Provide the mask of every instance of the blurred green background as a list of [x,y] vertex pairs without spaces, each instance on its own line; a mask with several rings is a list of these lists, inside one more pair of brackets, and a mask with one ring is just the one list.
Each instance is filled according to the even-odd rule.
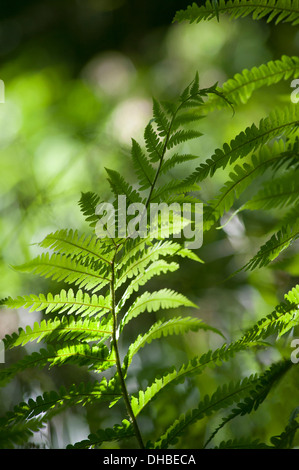
[[[5,83],[5,103],[0,103],[0,297],[59,290],[49,281],[17,273],[10,266],[21,264],[39,253],[36,245],[47,233],[62,228],[87,230],[77,203],[82,192],[93,191],[109,200],[109,188],[105,178],[105,167],[119,170],[129,181],[132,175],[129,159],[131,136],[142,143],[143,129],[151,117],[152,97],[174,100],[198,70],[202,87],[223,82],[242,70],[282,56],[298,55],[299,31],[286,24],[276,25],[247,18],[232,22],[226,18],[199,24],[171,24],[175,12],[190,3],[178,0],[87,0],[49,1],[2,1],[0,12],[0,77]],[[233,270],[243,265],[254,240],[276,221],[271,216],[250,215],[238,218],[224,230],[213,230],[207,234],[199,253],[206,265],[198,267],[186,262],[179,273],[163,280],[164,284],[184,293],[199,305],[199,316],[223,331],[228,339],[234,338],[256,319],[269,313],[298,278],[298,268],[281,271],[261,270],[249,276],[242,275],[224,284],[220,284]],[[253,122],[257,122],[275,107],[290,100],[290,83],[286,82],[255,93],[249,104],[239,107],[233,118],[230,110],[216,111],[201,121],[202,138],[188,147],[186,151],[195,152],[203,162],[214,150]],[[173,402],[166,396],[141,419],[141,425],[147,433],[162,431],[176,414],[186,409],[229,377],[235,379],[260,369],[278,353],[274,351],[265,355],[244,355],[243,362],[239,360],[196,380],[198,388],[188,382],[172,393]],[[176,338],[154,343],[151,355],[144,349],[135,365],[136,375],[128,386],[145,386],[155,375],[155,369],[181,363],[195,350],[199,353],[222,343],[214,334],[200,333],[185,340]],[[116,409],[74,409],[56,418],[38,439],[47,446],[60,447],[84,438],[90,431],[119,422],[125,416]],[[45,390],[87,379],[89,373],[68,367],[52,371],[30,371],[16,378],[1,394],[1,414],[19,400],[38,395]],[[276,394],[263,409],[239,428],[237,421],[222,437],[244,434],[267,439],[269,435],[281,432],[285,418],[297,403],[295,398],[285,402]],[[39,319],[39,314],[29,314],[21,309],[15,312],[0,311],[0,338]],[[181,443],[184,447],[201,445],[212,425],[220,422],[219,415],[211,421],[202,420]],[[202,185],[202,199],[207,200],[215,196],[227,176],[225,172]],[[7,352],[7,363],[21,357],[23,351]],[[153,320],[142,319],[142,329]],[[30,345],[26,351],[34,350],[35,345]],[[286,384],[281,393],[287,393]]]

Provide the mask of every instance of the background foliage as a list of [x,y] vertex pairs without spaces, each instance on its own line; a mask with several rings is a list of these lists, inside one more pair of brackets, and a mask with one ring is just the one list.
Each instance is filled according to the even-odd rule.
[[[198,70],[201,87],[210,86],[217,81],[221,84],[236,73],[268,61],[298,54],[299,38],[298,28],[244,18],[233,23],[223,16],[220,23],[215,20],[199,24],[171,24],[175,11],[188,5],[186,1],[143,2],[119,0],[54,2],[3,2],[0,14],[0,45],[1,77],[6,87],[6,102],[0,105],[1,218],[0,297],[59,290],[58,285],[16,272],[8,266],[28,261],[39,252],[35,245],[48,233],[67,226],[78,230],[86,226],[77,206],[81,191],[94,191],[109,196],[104,167],[114,168],[130,180],[131,170],[127,162],[132,137],[139,138],[151,114],[151,96],[166,99],[176,97]],[[182,292],[200,306],[200,318],[222,330],[229,340],[261,317],[269,313],[299,278],[298,257],[295,246],[275,269],[262,269],[224,281],[234,270],[240,268],[259,244],[256,238],[277,223],[277,214],[271,211],[267,215],[245,211],[221,230],[211,230],[206,235],[200,255],[206,263],[200,267],[189,262],[183,263],[182,270],[166,279],[165,286]],[[286,81],[256,92],[251,100],[232,116],[230,111],[218,110],[201,122],[204,136],[196,143],[188,144],[188,149],[207,158],[215,148],[253,122],[257,122],[277,105],[290,102],[290,82]],[[165,397],[141,424],[146,428],[166,426],[179,407],[183,411],[226,381],[260,371],[279,354],[276,350],[243,356],[197,380],[199,387],[191,389],[188,383],[178,388],[173,401]],[[281,431],[281,422],[298,404],[297,397],[290,394],[291,380],[297,381],[295,374],[254,414],[242,418],[242,426],[236,419],[222,431],[221,439],[250,434],[264,441]],[[75,442],[99,427],[109,427],[119,420],[110,409],[77,408],[55,418],[39,437],[41,443],[53,447],[63,447],[69,442]],[[166,366],[185,359],[191,351],[201,354],[221,340],[211,333],[195,333],[179,341],[173,338],[155,344],[150,357],[143,351],[135,365],[135,380],[144,387],[153,369],[160,369],[162,356]],[[87,371],[66,367],[48,372],[31,370],[17,377],[1,394],[1,415],[18,401],[41,394],[44,390],[84,379]],[[17,312],[0,311],[0,337],[40,318],[38,313],[28,313],[20,308]],[[219,415],[213,420],[203,420],[183,438],[182,447],[197,447],[219,422]],[[202,196],[206,201],[212,198],[227,178],[229,170],[202,185]],[[8,364],[24,353],[15,350],[5,358]],[[32,351],[35,346],[30,344],[27,349]]]

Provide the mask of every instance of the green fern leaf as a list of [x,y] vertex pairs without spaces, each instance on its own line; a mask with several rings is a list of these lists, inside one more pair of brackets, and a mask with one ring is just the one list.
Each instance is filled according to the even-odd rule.
[[263,340],[274,334],[281,336],[287,332],[293,327],[295,322],[298,322],[299,304],[299,285],[297,285],[286,294],[285,295],[285,300],[278,304],[273,312],[265,317],[261,318],[255,325],[246,332],[243,338],[243,341],[258,341]]
[[156,133],[153,127],[151,121],[146,127],[145,129],[144,136],[146,148],[148,152],[148,156],[151,162],[156,162],[160,160],[161,160],[163,153],[163,143]]
[[161,259],[150,264],[144,271],[139,273],[130,283],[126,289],[116,309],[119,312],[125,303],[130,297],[133,293],[138,292],[139,288],[147,283],[151,279],[155,276],[161,275],[162,273],[173,272],[179,268],[179,266],[176,262],[169,263]]
[[153,114],[157,127],[158,133],[160,137],[164,137],[168,134],[170,127],[170,122],[161,105],[156,99],[153,99]]
[[25,445],[35,432],[39,431],[43,427],[43,423],[36,420],[32,420],[25,423],[18,423],[12,426],[4,426],[4,425],[0,427],[0,449],[13,449],[17,446],[21,447]]
[[87,192],[85,193],[81,193],[81,197],[79,203],[80,208],[85,218],[86,222],[88,222],[91,227],[95,227],[96,223],[98,222],[99,218],[96,214],[96,208],[97,206],[100,202],[100,197],[96,194],[91,192]]
[[227,13],[232,19],[236,19],[240,17],[244,17],[251,15],[253,20],[259,20],[264,17],[267,17],[267,22],[275,20],[275,25],[282,21],[289,22],[293,25],[299,24],[299,13],[298,2],[295,0],[257,0],[253,3],[246,0],[218,0],[217,7],[209,0],[202,6],[198,6],[195,2],[185,10],[178,11],[175,16],[174,21],[182,22],[186,20],[190,22],[199,22],[203,20],[210,20],[221,14]]
[[28,325],[25,329],[20,328],[18,332],[11,335],[12,336],[6,335],[3,340],[5,345],[6,350],[13,347],[21,345],[23,346],[29,342],[35,341],[39,342],[45,339],[48,343],[55,341],[67,341],[74,340],[83,342],[84,341],[103,341],[112,336],[112,322],[106,319],[101,322],[94,320],[87,319],[85,320],[77,320],[71,316],[69,317],[62,317],[61,319],[57,317],[53,320],[43,320],[39,323],[35,322],[32,328]]
[[294,174],[292,170],[278,178],[266,183],[263,188],[254,196],[242,206],[242,210],[268,210],[287,207],[289,205],[295,205],[299,200],[299,183],[297,179],[294,179]]
[[[223,216],[223,214],[231,209],[234,203],[235,199],[239,198],[240,196],[253,181],[256,185],[256,178],[270,168],[276,170],[293,162],[294,155],[296,159],[297,145],[288,145],[286,148],[286,143],[282,140],[275,141],[273,145],[266,145],[261,148],[257,154],[253,154],[250,163],[245,163],[241,166],[237,164],[229,175],[230,179],[223,185],[218,196],[213,200],[209,201],[209,205],[205,208],[203,216],[204,222],[204,230],[207,231]],[[244,208],[244,206],[236,211],[237,213]]]
[[160,187],[153,191],[151,199],[151,202],[168,202],[168,198],[174,195],[176,195],[200,190],[200,187],[196,184],[188,184],[184,181],[178,180],[173,180],[168,183]]
[[125,195],[127,199],[128,204],[132,204],[135,202],[142,202],[142,198],[138,192],[138,191],[134,190],[117,171],[105,168],[108,174],[108,181],[115,196],[121,195]]
[[223,149],[217,149],[210,159],[200,165],[189,177],[185,179],[185,184],[192,183],[202,180],[210,175],[212,176],[219,168],[224,169],[228,164],[232,164],[238,159],[243,158],[252,152],[257,150],[260,146],[268,142],[273,138],[283,134],[287,136],[297,128],[299,123],[299,114],[298,107],[293,105],[281,110],[275,110],[267,117],[261,120],[258,127],[254,123],[251,127],[247,127],[244,131],[240,133],[228,144],[224,144]]
[[249,392],[255,385],[258,379],[256,374],[235,383],[232,382],[219,387],[211,397],[206,395],[196,408],[179,417],[155,443],[153,447],[156,449],[164,449],[177,443],[179,437],[185,432],[187,427],[193,424],[199,420],[216,412],[221,409],[226,408],[237,402]]
[[178,130],[170,137],[167,144],[167,148],[170,149],[182,143],[192,139],[198,138],[203,135],[201,132],[193,130]]
[[177,256],[186,257],[195,261],[202,262],[202,260],[191,250],[182,247],[177,243],[169,241],[160,241],[145,249],[136,253],[136,255],[125,264],[121,263],[117,266],[116,279],[116,290],[126,281],[144,272],[147,267],[152,263],[156,261],[163,256]]
[[140,146],[136,140],[132,138],[132,148],[131,153],[134,166],[139,182],[141,191],[146,189],[150,187],[154,181],[155,171],[151,164],[147,159]]
[[177,114],[174,119],[172,123],[172,128],[171,126],[172,131],[174,131],[181,127],[185,127],[187,125],[191,123],[196,122],[204,118],[206,116],[204,115],[199,113],[198,108],[194,109],[195,108],[191,108]]
[[75,295],[71,288],[67,292],[63,289],[60,293],[55,295],[48,293],[46,297],[43,293],[38,296],[34,295],[19,297],[15,299],[9,298],[3,300],[1,305],[5,305],[11,309],[16,309],[22,307],[27,308],[31,307],[30,312],[44,310],[45,313],[56,312],[58,309],[60,313],[66,312],[69,314],[75,313],[83,317],[87,315],[90,316],[96,314],[97,318],[110,311],[111,307],[110,297],[97,296],[95,293],[91,296],[79,289]]
[[106,267],[99,270],[97,268],[97,264],[88,260],[78,261],[73,258],[59,254],[55,254],[50,255],[47,253],[39,256],[33,260],[20,266],[14,266],[15,269],[21,272],[30,272],[47,278],[51,278],[57,282],[64,281],[70,284],[74,284],[81,288],[83,287],[94,292],[101,289],[110,282],[110,272]]
[[213,368],[232,358],[236,353],[256,345],[256,341],[246,337],[244,337],[228,346],[225,344],[214,351],[211,350],[199,357],[195,357],[185,364],[178,370],[174,368],[169,372],[165,373],[161,378],[159,376],[144,392],[140,390],[138,397],[134,396],[132,398],[132,407],[136,416],[140,413],[147,404],[151,402],[154,397],[167,387],[175,385],[184,382],[187,377],[201,374],[206,367],[210,367]]
[[123,319],[121,323],[121,329],[128,324],[130,320],[137,317],[138,315],[146,311],[149,312],[155,312],[161,309],[177,308],[181,306],[198,308],[197,306],[183,295],[173,291],[169,289],[162,289],[153,293],[145,292],[139,297],[137,299],[129,309]]
[[111,385],[104,377],[101,382],[73,385],[67,390],[64,386],[57,391],[45,392],[42,396],[38,396],[35,400],[31,399],[27,402],[22,402],[11,411],[7,412],[5,416],[0,419],[0,426],[3,430],[3,437],[0,430],[0,445],[6,447],[8,441],[12,448],[16,445],[23,445],[31,437],[33,433],[43,427],[45,422],[49,421],[54,415],[64,410],[69,406],[84,406],[97,400],[97,402],[106,402],[111,400],[111,398],[120,395],[120,390]]
[[297,420],[298,418],[298,413],[299,411],[298,406],[291,414],[289,421],[289,422],[284,430],[280,435],[274,436],[271,438],[271,442],[273,445],[275,449],[288,449],[293,448],[293,444],[294,438],[296,433],[299,428],[299,424]]
[[153,324],[149,331],[143,335],[139,335],[137,339],[130,346],[127,354],[124,360],[124,371],[127,370],[133,358],[138,351],[147,344],[150,344],[152,340],[161,338],[163,336],[184,334],[190,331],[196,332],[201,329],[205,331],[209,330],[222,336],[223,336],[219,330],[204,323],[200,319],[189,317],[178,317],[165,321],[161,320]]
[[[265,86],[270,86],[279,82],[282,80],[288,80],[291,78],[297,78],[299,75],[299,58],[295,56],[291,57],[284,55],[279,60],[271,61],[249,70],[245,69],[240,73],[238,73],[232,78],[225,82],[219,90],[222,92],[225,97],[231,101],[234,106],[247,103],[255,90]],[[205,113],[216,109],[220,109],[227,105],[227,103],[217,95],[213,94],[205,105]]]
[[59,366],[66,364],[72,364],[80,366],[85,366],[96,372],[100,372],[109,368],[115,365],[115,359],[113,355],[111,355],[108,349],[104,344],[99,347],[94,346],[92,347],[87,344],[78,344],[74,343],[63,347],[58,345],[54,346],[48,345],[47,349],[43,348],[38,352],[34,352],[15,363],[11,366],[0,371],[0,383],[2,387],[13,378],[16,374],[29,368],[39,368]]
[[244,398],[242,396],[242,402],[237,403],[237,408],[233,409],[229,416],[223,419],[221,424],[216,429],[209,438],[205,444],[205,448],[207,445],[222,427],[237,416],[242,416],[256,410],[266,398],[273,386],[275,384],[286,374],[292,365],[291,361],[284,361],[272,365],[266,372],[262,374],[248,393]]
[[132,396],[132,406],[137,416],[149,402],[159,393],[167,387],[184,381],[186,377],[201,374],[206,367],[215,367],[235,356],[239,352],[255,346],[275,332],[279,332],[283,328],[285,328],[290,320],[294,320],[294,316],[298,311],[298,303],[294,303],[294,300],[299,300],[299,286],[298,286],[286,295],[286,302],[283,302],[277,306],[275,311],[270,315],[261,320],[249,330],[238,340],[228,345],[226,344],[213,351],[211,350],[198,357],[191,359],[188,363],[183,365],[179,370],[173,369],[155,380],[144,392],[140,391],[138,396]]
[[178,154],[174,154],[172,157],[164,161],[161,167],[161,174],[166,173],[175,166],[176,168],[178,164],[185,163],[193,160],[198,158],[200,157],[190,154],[181,154],[183,155]]
[[259,439],[251,440],[249,440],[245,438],[240,438],[242,439],[232,439],[227,441],[223,441],[219,444],[220,445],[213,448],[215,449],[272,449],[273,447],[261,442]]
[[279,256],[281,252],[290,246],[299,236],[299,220],[294,222],[293,226],[289,226],[283,227],[276,233],[261,247],[256,255],[241,269],[248,270],[253,270],[257,268],[265,267]]
[[95,433],[89,435],[87,439],[76,443],[76,444],[67,446],[68,449],[81,449],[96,448],[100,446],[105,442],[109,442],[121,440],[135,436],[134,435],[134,431],[131,423],[127,420],[123,420],[121,425],[116,425],[112,428],[108,428],[104,430],[99,430]]
[[58,230],[57,232],[47,235],[43,241],[39,243],[39,246],[59,252],[63,254],[80,255],[95,259],[102,262],[107,265],[111,264],[111,249],[104,244],[102,240],[93,235],[88,236],[84,235],[80,236],[77,231],[69,230]]

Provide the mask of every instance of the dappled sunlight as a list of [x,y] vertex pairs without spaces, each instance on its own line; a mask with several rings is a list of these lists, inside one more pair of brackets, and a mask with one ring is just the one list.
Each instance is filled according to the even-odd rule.
[[115,109],[108,124],[109,132],[116,136],[120,143],[129,145],[131,142],[131,136],[135,136],[138,138],[142,137],[143,130],[151,116],[152,108],[152,104],[150,100],[140,99],[136,98],[126,100],[120,103]]

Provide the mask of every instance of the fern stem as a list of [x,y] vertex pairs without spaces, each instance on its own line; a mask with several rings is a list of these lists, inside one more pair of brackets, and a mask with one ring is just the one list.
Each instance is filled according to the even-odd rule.
[[111,308],[113,319],[113,332],[112,336],[114,349],[115,353],[116,363],[117,372],[119,377],[122,393],[127,411],[131,422],[139,445],[141,449],[145,448],[138,424],[135,416],[131,406],[130,400],[125,381],[122,370],[120,358],[119,354],[117,332],[117,318],[115,306],[116,306],[115,297],[115,288],[114,284],[115,278],[115,258],[117,253],[118,245],[112,261],[111,268],[112,266],[112,272],[110,284],[111,302]]
[[151,197],[158,178],[161,170],[162,165],[165,155],[167,151],[168,144],[171,136],[172,130],[173,125],[176,117],[181,108],[185,105],[185,103],[199,95],[203,95],[206,93],[210,93],[215,94],[223,99],[231,106],[232,106],[231,102],[221,93],[215,90],[205,89],[201,90],[191,94],[186,98],[182,100],[180,104],[177,108],[173,113],[165,138],[158,167],[153,181],[145,205],[147,209],[151,201]]
[[170,138],[172,127],[176,116],[183,104],[191,98],[193,97],[191,94],[191,97],[189,97],[183,101],[182,102],[177,108],[173,114],[169,126],[165,139],[159,163],[154,179],[151,186],[147,200],[145,205],[147,209],[148,208],[155,185],[159,176],[164,158],[167,150],[167,146]]

